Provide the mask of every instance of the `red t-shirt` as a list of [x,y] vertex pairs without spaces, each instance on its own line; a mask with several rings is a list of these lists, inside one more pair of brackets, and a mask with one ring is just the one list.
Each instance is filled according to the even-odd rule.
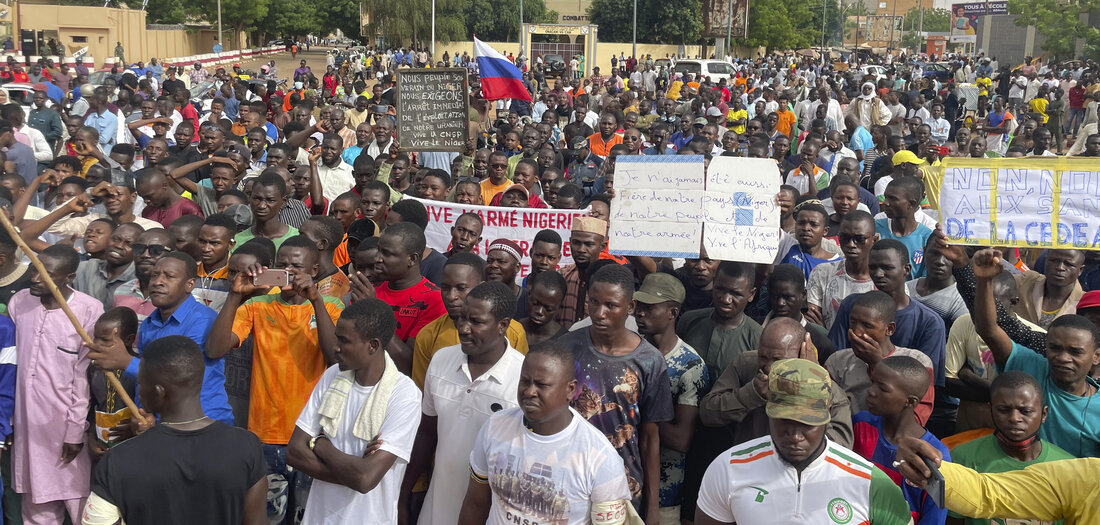
[[200,208],[195,202],[185,198],[180,198],[177,202],[170,207],[166,209],[157,208],[147,204],[141,213],[142,217],[151,220],[158,222],[166,228],[170,227],[171,223],[180,217],[186,215],[195,215],[203,218],[203,214]]
[[383,283],[376,288],[376,297],[392,307],[397,323],[396,335],[404,341],[414,338],[425,325],[445,314],[446,310],[441,297],[440,289],[424,277],[420,282],[409,288],[402,290],[391,290],[388,281]]
[[184,121],[190,120],[194,125],[195,131],[193,141],[198,141],[199,137],[198,133],[199,129],[199,118],[196,110],[192,104],[186,103],[180,109],[181,116]]

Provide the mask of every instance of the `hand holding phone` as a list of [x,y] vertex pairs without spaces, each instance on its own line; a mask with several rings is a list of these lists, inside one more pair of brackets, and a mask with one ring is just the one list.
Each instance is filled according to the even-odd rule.
[[933,460],[926,457],[922,457],[925,464],[931,473],[924,488],[938,508],[944,508],[945,490],[944,486],[945,482],[944,478]]
[[289,271],[282,269],[267,269],[253,278],[253,284],[257,286],[279,287],[281,288],[289,286],[291,281]]

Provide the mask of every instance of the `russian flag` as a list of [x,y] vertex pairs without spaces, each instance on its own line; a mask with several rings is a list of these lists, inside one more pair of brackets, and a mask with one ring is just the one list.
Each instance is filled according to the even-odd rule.
[[531,95],[523,84],[521,72],[517,67],[494,49],[475,37],[474,42],[475,57],[478,65],[482,92],[485,99],[489,100],[510,99],[518,99],[528,101],[532,101]]

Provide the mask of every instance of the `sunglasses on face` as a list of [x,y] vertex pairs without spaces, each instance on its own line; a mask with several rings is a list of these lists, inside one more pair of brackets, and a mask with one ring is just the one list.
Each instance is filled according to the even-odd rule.
[[134,257],[142,255],[148,250],[150,255],[154,257],[159,257],[168,252],[172,251],[172,248],[159,244],[152,244],[148,245],[139,243],[134,243],[131,245]]
[[854,242],[857,244],[863,244],[869,241],[871,237],[859,235],[853,235],[841,233],[838,237],[840,244],[846,244],[850,242]]

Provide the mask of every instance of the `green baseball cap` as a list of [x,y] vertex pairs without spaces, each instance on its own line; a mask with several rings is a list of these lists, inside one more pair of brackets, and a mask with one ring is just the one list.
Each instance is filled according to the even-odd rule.
[[638,291],[634,293],[633,297],[636,301],[647,304],[657,304],[669,301],[673,301],[679,304],[684,302],[686,294],[684,287],[677,277],[666,273],[656,272],[647,275]]
[[766,413],[771,418],[792,420],[811,426],[821,426],[830,422],[831,379],[828,372],[818,364],[804,359],[787,359],[776,362],[772,365],[768,380],[769,394],[766,406]]

